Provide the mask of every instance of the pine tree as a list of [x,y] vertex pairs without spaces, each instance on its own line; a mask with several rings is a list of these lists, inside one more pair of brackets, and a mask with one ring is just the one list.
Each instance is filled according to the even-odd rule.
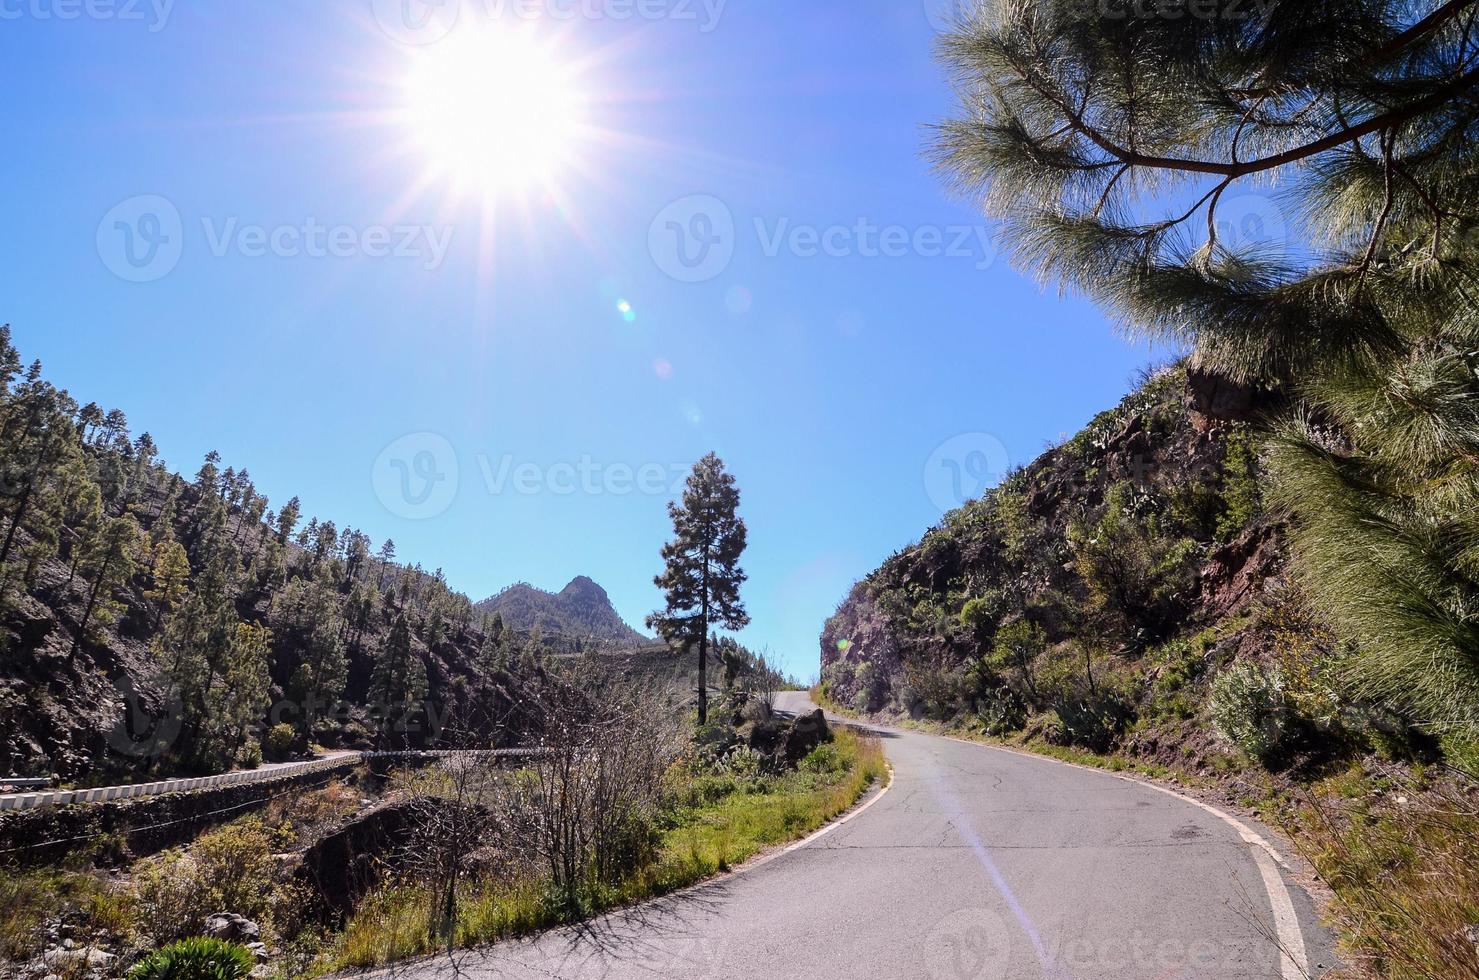
[[749,621],[739,594],[746,577],[738,564],[748,537],[744,522],[737,514],[740,496],[733,477],[716,454],[710,453],[693,466],[681,503],[669,503],[669,514],[674,526],[675,538],[661,550],[666,569],[654,582],[665,594],[666,608],[649,616],[646,623],[669,643],[686,651],[698,647],[698,724],[707,723],[707,665],[710,628],[716,624],[732,630],[742,629]]
[[82,569],[90,577],[91,588],[85,610],[74,638],[68,659],[75,659],[95,616],[100,612],[109,613],[111,605],[109,596],[113,589],[130,581],[135,569],[138,551],[143,534],[136,521],[130,516],[106,520],[86,544]]
[[225,649],[226,657],[220,668],[210,693],[210,724],[213,738],[225,760],[232,760],[245,742],[248,726],[258,719],[269,703],[272,632],[263,625],[238,622]]
[[[940,128],[936,156],[946,176],[1002,223],[1002,240],[1017,263],[1051,283],[1085,292],[1137,333],[1192,344],[1197,368],[1295,395],[1295,415],[1279,423],[1269,462],[1274,498],[1294,515],[1294,568],[1319,607],[1356,648],[1346,670],[1354,689],[1439,732],[1479,740],[1479,549],[1479,419],[1479,305],[1474,300],[1479,212],[1474,147],[1479,139],[1479,8],[1468,2],[1356,0],[1258,5],[1212,0],[1148,12],[1122,0],[1086,5],[1066,0],[1001,0],[981,5],[943,41],[943,57],[960,93],[962,112]],[[1239,210],[1249,206],[1287,227],[1283,236],[1239,235]]]
[[240,572],[239,559],[224,526],[224,510],[216,499],[216,522],[204,529],[197,548],[200,558],[193,586],[181,605],[165,618],[162,630],[155,636],[152,647],[183,706],[186,733],[198,764],[220,765],[225,747],[221,742],[220,717],[231,714],[237,695],[222,689],[224,678],[244,671],[232,668],[233,645],[238,643],[237,627],[241,625],[234,602]]
[[203,496],[211,496],[217,492],[217,486],[220,474],[218,464],[222,461],[219,452],[212,450],[207,454],[201,467],[196,476],[195,485]]
[[278,514],[277,525],[278,542],[284,546],[289,542],[301,517],[301,505],[298,497],[294,496],[282,507]]
[[347,676],[347,662],[343,640],[346,624],[338,592],[325,582],[308,579],[297,579],[288,585],[274,603],[274,622],[281,624],[280,632],[298,658],[300,664],[293,673],[290,688],[302,708],[300,719],[304,735],[311,737],[322,708],[342,696]]
[[384,745],[389,733],[397,733],[399,737],[391,736],[391,741],[405,745],[411,720],[426,696],[427,686],[425,665],[414,653],[409,623],[403,613],[394,620],[389,636],[373,665],[368,697],[380,720],[377,744]]
[[151,577],[153,584],[150,590],[145,593],[145,597],[156,604],[155,628],[157,629],[165,616],[173,611],[188,593],[191,570],[186,550],[171,537],[160,541],[154,546]]
[[66,395],[40,379],[40,362],[33,364],[22,384],[6,407],[3,438],[0,442],[0,500],[8,525],[0,551],[0,571],[9,563],[19,531],[26,523],[44,490],[63,466],[79,452],[72,417],[75,403]]

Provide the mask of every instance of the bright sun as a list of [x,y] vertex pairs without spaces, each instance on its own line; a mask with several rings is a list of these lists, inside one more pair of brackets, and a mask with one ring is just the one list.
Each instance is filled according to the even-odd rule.
[[582,105],[574,71],[549,48],[521,29],[460,30],[444,40],[417,52],[405,82],[405,111],[409,125],[434,170],[463,185],[488,192],[517,191],[549,184],[571,161],[583,130]]

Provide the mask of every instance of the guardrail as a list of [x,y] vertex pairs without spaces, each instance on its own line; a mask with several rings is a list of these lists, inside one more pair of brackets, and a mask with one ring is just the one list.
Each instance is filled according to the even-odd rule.
[[539,754],[540,749],[500,749],[496,750],[463,750],[354,752],[319,760],[255,770],[241,770],[212,776],[75,790],[60,790],[0,796],[0,812],[31,810],[80,804],[139,799],[173,793],[189,793],[306,775],[341,768],[351,768],[369,760],[391,758],[414,759],[433,759],[470,756],[525,757]]

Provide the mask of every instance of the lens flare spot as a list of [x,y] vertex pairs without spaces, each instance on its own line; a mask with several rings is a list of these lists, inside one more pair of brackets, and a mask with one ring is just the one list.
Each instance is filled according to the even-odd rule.
[[837,643],[837,647],[838,651],[845,654],[853,645],[851,640],[847,639],[840,639]]
[[752,294],[747,288],[740,286],[732,286],[726,291],[725,302],[727,310],[733,315],[742,315],[749,312],[753,304]]
[[653,370],[657,377],[663,380],[670,380],[674,374],[674,369],[672,364],[666,359],[659,358],[653,362]]
[[629,301],[622,299],[617,304],[617,309],[625,323],[636,323],[637,315]]

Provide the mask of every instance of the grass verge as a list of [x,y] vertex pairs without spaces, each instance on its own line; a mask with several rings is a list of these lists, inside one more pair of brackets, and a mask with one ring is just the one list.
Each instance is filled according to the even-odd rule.
[[[709,773],[685,771],[676,782],[652,862],[618,882],[592,887],[586,904],[574,914],[552,896],[545,882],[535,879],[481,881],[466,889],[458,904],[455,934],[457,947],[482,945],[562,925],[595,914],[672,893],[740,865],[766,849],[804,838],[854,806],[887,771],[880,740],[841,729],[804,759],[797,770],[774,776],[752,771]],[[375,893],[361,903],[314,973],[379,966],[435,951],[431,930],[433,897],[428,891],[410,887],[391,887]]]

